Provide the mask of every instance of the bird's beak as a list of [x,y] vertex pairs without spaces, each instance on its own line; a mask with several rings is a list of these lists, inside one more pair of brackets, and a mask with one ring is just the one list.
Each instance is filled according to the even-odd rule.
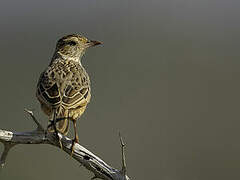
[[102,44],[101,42],[93,40],[89,40],[86,44],[86,48],[91,47]]

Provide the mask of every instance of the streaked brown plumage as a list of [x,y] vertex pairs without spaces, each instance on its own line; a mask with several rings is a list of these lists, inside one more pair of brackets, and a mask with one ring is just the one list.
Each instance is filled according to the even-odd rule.
[[90,102],[91,95],[90,82],[89,76],[81,64],[81,58],[85,52],[86,48],[100,44],[100,42],[95,41],[91,41],[84,37],[79,35],[74,34],[72,35],[65,36],[59,40],[57,44],[56,49],[51,62],[44,72],[40,76],[39,81],[37,87],[37,91],[36,95],[41,105],[43,112],[49,116],[50,120],[55,120],[54,127],[50,126],[49,131],[53,131],[54,129],[61,133],[65,135],[68,133],[69,125],[69,120],[73,121],[75,133],[75,137],[74,142],[78,142],[78,137],[76,129],[76,121],[84,112],[88,103]]

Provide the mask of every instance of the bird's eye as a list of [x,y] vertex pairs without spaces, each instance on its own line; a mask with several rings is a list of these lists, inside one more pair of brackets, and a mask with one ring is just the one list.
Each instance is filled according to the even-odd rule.
[[77,44],[75,41],[72,41],[68,42],[69,45],[74,46]]

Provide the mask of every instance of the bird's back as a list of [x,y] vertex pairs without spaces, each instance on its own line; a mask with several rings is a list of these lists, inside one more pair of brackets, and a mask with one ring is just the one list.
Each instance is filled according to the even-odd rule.
[[54,60],[48,67],[41,75],[38,84],[37,92],[37,96],[41,102],[46,104],[52,108],[62,106],[67,109],[75,108],[79,105],[80,101],[85,101],[89,102],[90,98],[90,80],[88,75],[84,68],[77,62],[73,61],[59,60]]
[[91,96],[90,89],[90,80],[88,75],[84,68],[77,62],[70,60],[68,61],[60,59],[58,60],[54,60],[41,75],[37,87],[37,91],[36,95],[41,104],[43,110],[47,115],[51,117],[54,109],[58,110],[57,111],[58,118],[69,117],[73,120],[75,120],[81,116],[90,100]]

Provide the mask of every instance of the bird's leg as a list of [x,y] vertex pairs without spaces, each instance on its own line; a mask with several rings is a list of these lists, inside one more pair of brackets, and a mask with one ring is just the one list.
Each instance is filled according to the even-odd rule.
[[58,131],[56,125],[57,121],[56,114],[56,109],[54,109],[53,112],[54,113],[53,120],[53,127],[57,138],[59,142],[60,147],[62,150],[62,143],[58,134]]
[[58,137],[58,133],[56,125],[57,120],[56,117],[56,110],[54,110],[53,113],[54,113],[53,116],[53,125],[54,131],[57,137]]
[[75,137],[72,141],[71,153],[71,157],[73,153],[73,149],[76,142],[77,144],[79,142],[79,138],[77,133],[77,129],[76,120],[73,120],[74,129]]

